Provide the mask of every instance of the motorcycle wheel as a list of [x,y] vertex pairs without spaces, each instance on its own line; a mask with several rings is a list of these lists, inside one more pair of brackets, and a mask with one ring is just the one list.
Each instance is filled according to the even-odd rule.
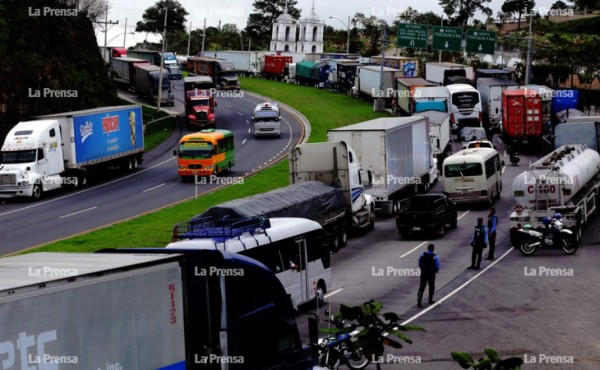
[[522,254],[528,256],[530,256],[534,254],[536,250],[536,247],[531,245],[535,242],[526,240],[522,242],[519,249]]
[[347,366],[351,369],[357,370],[364,369],[371,362],[363,353],[361,348],[355,349],[346,348],[344,352],[344,361]]
[[573,243],[573,242],[570,238],[566,237],[561,239],[561,246],[563,250],[566,254],[572,255],[573,254],[577,251],[578,247],[577,243]]

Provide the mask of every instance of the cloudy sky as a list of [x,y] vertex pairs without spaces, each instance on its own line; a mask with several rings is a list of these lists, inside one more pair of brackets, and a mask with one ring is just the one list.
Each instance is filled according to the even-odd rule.
[[[314,0],[315,13],[328,24],[336,28],[345,29],[341,22],[335,19],[329,19],[330,16],[339,18],[346,24],[348,17],[360,12],[367,16],[374,15],[385,20],[390,23],[400,14],[406,11],[409,6],[421,12],[432,11],[439,14],[443,13],[437,0],[421,0],[417,2],[404,0],[378,0],[374,1],[356,0]],[[253,0],[179,0],[189,13],[187,20],[192,23],[192,29],[202,28],[205,17],[208,26],[218,26],[220,20],[221,24],[234,23],[241,29],[245,27],[249,14],[253,12]],[[125,20],[127,17],[127,32],[133,32],[137,21],[141,21],[144,10],[154,4],[156,0],[109,0],[109,20],[118,21],[118,25],[113,26],[108,33],[108,46],[122,46],[125,29]],[[302,17],[308,16],[313,3],[313,0],[298,0],[297,6],[302,12]],[[126,47],[131,46],[145,38],[146,34],[126,34]],[[540,13],[545,14],[555,0],[537,0],[536,7]],[[491,4],[495,16],[504,1],[493,0]],[[97,28],[96,32],[100,45],[104,45],[104,34]],[[157,41],[158,37],[150,35],[148,41]],[[483,20],[481,13],[478,17]]]

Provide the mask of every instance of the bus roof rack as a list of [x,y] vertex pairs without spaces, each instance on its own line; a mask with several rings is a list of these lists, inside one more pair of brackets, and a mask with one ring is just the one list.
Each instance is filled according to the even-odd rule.
[[265,217],[255,217],[243,219],[233,219],[228,216],[219,219],[215,219],[211,216],[193,218],[189,221],[176,224],[173,230],[173,241],[184,239],[197,239],[202,238],[207,239],[211,239],[216,243],[221,243],[236,237],[238,238],[242,235],[247,233],[251,235],[262,232],[271,227],[269,219]]

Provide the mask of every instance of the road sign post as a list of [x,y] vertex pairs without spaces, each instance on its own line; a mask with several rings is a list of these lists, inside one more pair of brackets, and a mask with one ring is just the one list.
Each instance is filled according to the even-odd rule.
[[470,53],[489,54],[495,54],[496,42],[496,33],[492,31],[481,30],[477,29],[468,29],[466,39],[466,52]]
[[428,36],[428,26],[420,24],[402,24],[402,23],[398,25],[397,40],[397,46],[405,48],[427,48]]
[[433,50],[452,51],[461,51],[462,33],[462,28],[458,27],[433,26],[433,35],[432,48]]

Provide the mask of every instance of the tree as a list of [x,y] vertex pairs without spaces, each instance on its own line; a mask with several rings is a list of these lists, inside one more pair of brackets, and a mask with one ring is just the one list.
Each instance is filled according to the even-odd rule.
[[576,8],[581,10],[585,9],[589,10],[600,9],[600,1],[598,0],[575,0],[574,3]]
[[107,4],[108,6],[108,0],[78,0],[78,12],[84,13],[92,22],[96,22],[102,19],[106,14]]
[[444,12],[451,20],[453,24],[465,27],[467,26],[469,18],[474,16],[477,11],[481,11],[487,17],[491,16],[493,13],[491,9],[486,5],[492,1],[490,0],[440,0],[439,4],[442,6]]
[[378,55],[381,53],[381,40],[383,28],[381,27],[388,27],[386,22],[374,16],[367,17],[362,13],[356,13],[353,20],[356,23],[360,23],[362,27],[359,32],[360,36],[359,37],[363,40],[363,44],[359,52],[360,54],[369,56]]
[[517,29],[520,29],[522,16],[532,11],[535,6],[535,0],[506,0],[502,6],[501,9],[504,14],[509,15],[517,14],[517,21],[518,19]]
[[560,0],[559,0],[552,4],[553,5],[549,8],[552,10],[559,10],[568,9],[570,8],[569,5],[564,2]]
[[137,21],[135,32],[142,32],[158,34],[163,34],[165,10],[168,6],[167,25],[167,32],[176,31],[186,31],[185,22],[186,24],[186,16],[189,14],[177,0],[159,0],[152,6],[146,9],[142,17],[144,21]]
[[271,33],[273,25],[277,19],[284,11],[287,5],[288,14],[295,20],[300,19],[300,10],[296,8],[297,0],[256,0],[253,4],[254,12],[249,15],[245,32],[251,38],[252,42],[256,49],[268,49],[271,38]]

